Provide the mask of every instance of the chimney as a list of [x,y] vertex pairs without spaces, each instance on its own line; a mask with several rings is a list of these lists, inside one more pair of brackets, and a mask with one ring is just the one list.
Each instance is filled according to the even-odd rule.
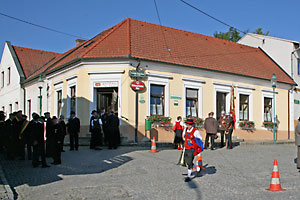
[[81,44],[87,40],[77,39],[74,41],[76,42],[76,46],[80,45]]

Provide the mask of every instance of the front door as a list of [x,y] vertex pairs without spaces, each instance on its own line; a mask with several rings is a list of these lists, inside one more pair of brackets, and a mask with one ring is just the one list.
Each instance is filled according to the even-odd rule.
[[217,119],[219,119],[222,111],[225,111],[226,113],[226,96],[228,93],[221,92],[217,92],[216,97],[216,109],[217,107],[216,112],[217,112],[216,115]]
[[110,87],[112,88],[98,88],[97,91],[97,111],[100,113],[103,108],[107,111],[114,110],[112,111],[118,112],[118,88],[114,87]]

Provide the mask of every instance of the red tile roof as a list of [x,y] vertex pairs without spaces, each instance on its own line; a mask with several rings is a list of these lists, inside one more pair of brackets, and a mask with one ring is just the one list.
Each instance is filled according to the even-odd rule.
[[212,37],[190,32],[148,23],[131,19],[128,18],[111,28],[106,30],[90,40],[80,45],[57,57],[52,61],[47,64],[39,71],[32,76],[44,71],[50,71],[67,63],[77,58],[90,58],[125,57],[129,55],[132,57],[181,65],[195,67],[208,70],[212,70],[265,79],[270,79],[275,72],[279,82],[295,84],[293,80],[273,61],[260,49],[251,47],[228,41]]
[[61,54],[57,53],[39,50],[27,48],[15,46],[12,46],[16,54],[21,65],[23,71],[26,78],[30,76],[48,62],[52,59]]

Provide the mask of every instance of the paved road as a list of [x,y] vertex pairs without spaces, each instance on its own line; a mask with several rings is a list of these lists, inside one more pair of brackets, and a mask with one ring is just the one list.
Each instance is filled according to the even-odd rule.
[[[148,149],[140,147],[121,147],[116,150],[91,151],[86,148],[81,148],[80,151],[64,152],[62,158],[63,164],[46,169],[38,168],[32,169],[29,161],[9,161],[1,160],[8,181],[15,191],[18,199],[42,200],[53,199],[74,199],[78,200],[91,199],[162,199],[241,199],[300,199],[300,175],[294,162],[296,151],[295,145],[289,144],[282,144],[280,145],[250,145],[238,146],[231,150],[219,149],[212,151],[208,150],[203,153],[204,163],[207,169],[200,178],[195,178],[189,183],[184,183],[184,176],[186,168],[176,165],[180,152],[172,149],[161,150],[158,154],[150,154]],[[283,192],[271,192],[265,190],[270,184],[274,158],[278,158],[281,186],[287,190]]]

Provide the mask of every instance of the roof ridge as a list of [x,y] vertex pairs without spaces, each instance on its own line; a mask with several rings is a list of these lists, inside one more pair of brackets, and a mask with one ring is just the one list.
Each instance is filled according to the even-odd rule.
[[43,52],[46,53],[57,54],[61,55],[63,53],[60,53],[49,51],[36,49],[25,47],[18,46],[12,45],[15,49],[15,46],[17,48],[21,48],[33,51]]
[[[111,26],[111,30],[108,32],[102,37],[97,41],[91,45],[88,49],[79,55],[80,57],[84,57],[85,55],[93,49],[106,38],[112,33],[116,30],[123,24],[127,21],[129,21],[129,18],[126,18],[126,19],[112,27]],[[104,32],[104,31],[98,34],[98,35]]]

